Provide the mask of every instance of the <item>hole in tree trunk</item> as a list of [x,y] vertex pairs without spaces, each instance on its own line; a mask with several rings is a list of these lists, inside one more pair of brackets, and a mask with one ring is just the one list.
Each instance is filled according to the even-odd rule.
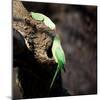
[[52,58],[53,57],[52,52],[52,45],[48,48],[47,52],[47,56],[50,58]]

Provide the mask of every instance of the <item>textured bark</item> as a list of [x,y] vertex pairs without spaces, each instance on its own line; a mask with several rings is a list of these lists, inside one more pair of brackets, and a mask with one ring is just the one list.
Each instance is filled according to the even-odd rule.
[[[19,32],[23,37],[25,41],[27,48],[33,52],[35,52],[33,53],[37,56],[34,56],[38,59],[36,60],[41,60],[40,62],[42,63],[47,60],[49,61],[49,60],[51,61],[47,55],[47,51],[52,44],[53,34],[48,35],[50,34],[48,33],[53,33],[55,32],[51,30],[41,22],[33,20],[30,15],[28,11],[26,10],[22,4],[22,3],[17,0],[14,0],[13,3],[13,28]],[[39,57],[41,58],[38,58]]]

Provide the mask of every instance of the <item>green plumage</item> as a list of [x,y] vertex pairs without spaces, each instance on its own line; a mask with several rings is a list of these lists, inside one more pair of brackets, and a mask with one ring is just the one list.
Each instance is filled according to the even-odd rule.
[[51,20],[51,19],[43,14],[39,13],[31,12],[32,18],[36,20],[41,21],[48,27],[53,30],[57,27],[55,25]]
[[57,69],[51,83],[50,88],[52,88],[54,82],[57,75],[59,71],[64,70],[65,58],[65,56],[63,50],[61,46],[60,40],[58,36],[56,36],[53,41],[52,52],[54,58],[57,64],[58,64]]

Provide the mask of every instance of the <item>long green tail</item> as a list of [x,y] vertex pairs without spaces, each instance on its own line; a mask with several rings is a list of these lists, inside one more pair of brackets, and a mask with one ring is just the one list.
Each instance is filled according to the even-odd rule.
[[54,82],[59,71],[59,66],[58,64],[57,69],[54,76],[50,85],[50,88],[52,88]]

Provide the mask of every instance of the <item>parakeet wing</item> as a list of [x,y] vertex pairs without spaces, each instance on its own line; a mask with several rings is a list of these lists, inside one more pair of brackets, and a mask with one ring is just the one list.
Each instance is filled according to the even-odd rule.
[[31,12],[31,15],[33,19],[40,21],[44,20],[44,15],[40,13]]
[[[65,56],[64,56],[64,52],[63,51],[62,48],[58,47],[55,50],[56,50],[55,55],[58,61],[59,67],[64,67],[64,64],[65,64]],[[62,69],[62,68],[61,68]],[[64,68],[63,69],[64,69]]]

